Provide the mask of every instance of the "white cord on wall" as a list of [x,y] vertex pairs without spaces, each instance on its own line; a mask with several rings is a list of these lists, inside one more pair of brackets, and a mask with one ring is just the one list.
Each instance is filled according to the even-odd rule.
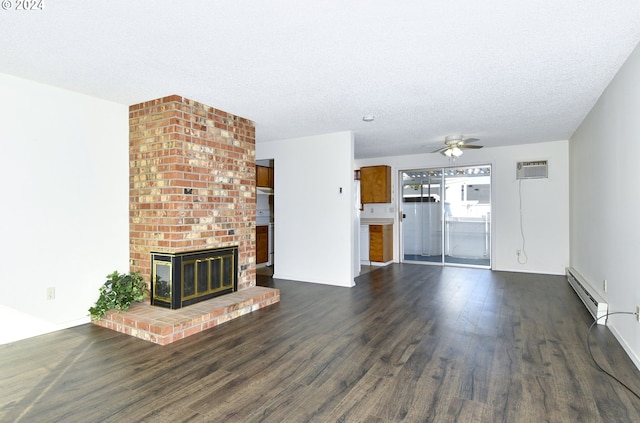
[[[523,228],[523,224],[522,201],[522,179],[518,179],[519,187],[519,209],[520,227],[520,231],[522,242],[522,249],[517,251],[517,262],[522,265],[527,263],[528,259],[525,248],[526,241]],[[525,257],[522,262],[521,257]]]

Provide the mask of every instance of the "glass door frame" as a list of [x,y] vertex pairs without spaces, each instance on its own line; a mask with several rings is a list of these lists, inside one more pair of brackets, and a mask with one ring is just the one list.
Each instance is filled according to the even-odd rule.
[[[418,168],[398,171],[398,200],[399,220],[398,241],[400,262],[405,262],[446,266],[458,266],[490,269],[492,265],[493,237],[492,188],[492,164],[444,166]],[[439,187],[436,199],[439,205],[439,223],[440,253],[435,256],[426,254],[422,257],[414,252],[408,253],[407,243],[410,236],[404,231],[413,231],[416,223],[408,227],[407,213],[410,211],[405,202],[405,183],[404,176],[411,173],[419,178],[419,173],[423,173],[423,177],[428,179],[430,188],[433,184],[433,176],[439,176]],[[460,201],[451,202],[451,197],[447,198],[447,179],[461,179]],[[421,226],[418,232],[420,247],[424,245],[424,237],[434,238],[431,233],[425,235]],[[481,176],[488,177],[479,183],[473,184],[467,183]],[[434,218],[429,209],[428,215],[432,222],[429,226],[434,227]],[[425,185],[423,181],[408,185],[420,185],[420,191]],[[450,252],[456,247],[459,257]],[[420,202],[432,209],[432,205]],[[452,237],[458,242],[452,244]],[[429,192],[429,198],[435,193]],[[425,197],[420,192],[420,198]],[[420,213],[424,213],[422,206]],[[460,213],[457,217],[454,213]]]

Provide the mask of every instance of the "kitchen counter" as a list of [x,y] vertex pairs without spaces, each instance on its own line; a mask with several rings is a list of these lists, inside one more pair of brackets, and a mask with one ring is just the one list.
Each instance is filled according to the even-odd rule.
[[385,265],[393,261],[393,227],[394,223],[393,218],[365,218],[360,220],[360,234],[361,244],[360,257],[361,261],[369,261],[371,265]]
[[360,221],[360,225],[389,225],[394,224],[394,219],[392,218],[361,218]]

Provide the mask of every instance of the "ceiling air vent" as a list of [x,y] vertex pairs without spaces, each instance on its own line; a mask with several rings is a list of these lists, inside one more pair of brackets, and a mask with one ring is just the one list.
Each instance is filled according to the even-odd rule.
[[548,163],[545,159],[544,161],[540,161],[520,162],[517,163],[517,168],[516,179],[527,179],[548,178]]

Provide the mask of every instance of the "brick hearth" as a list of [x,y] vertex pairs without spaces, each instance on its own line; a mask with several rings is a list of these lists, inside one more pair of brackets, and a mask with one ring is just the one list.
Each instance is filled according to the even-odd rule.
[[95,324],[132,336],[161,345],[166,345],[211,328],[220,324],[278,302],[280,298],[279,290],[265,287],[253,287],[198,303],[190,306],[175,310],[151,306],[145,303],[135,303],[126,311],[109,311],[106,316]]

